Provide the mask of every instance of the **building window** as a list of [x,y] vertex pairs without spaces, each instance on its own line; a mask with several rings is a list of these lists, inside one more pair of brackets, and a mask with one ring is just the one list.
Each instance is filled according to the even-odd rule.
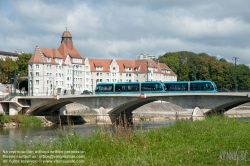
[[36,68],[39,69],[39,64],[36,64]]
[[125,70],[127,71],[131,71],[133,69],[130,67],[126,67]]
[[39,76],[39,72],[36,72],[36,76]]
[[101,71],[103,70],[103,67],[101,66],[96,66],[96,70]]
[[113,67],[113,70],[115,70],[115,67]]
[[36,85],[39,85],[39,80],[36,80]]

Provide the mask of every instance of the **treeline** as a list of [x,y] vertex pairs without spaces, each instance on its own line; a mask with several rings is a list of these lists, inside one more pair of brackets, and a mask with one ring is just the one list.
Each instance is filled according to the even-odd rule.
[[185,81],[200,80],[213,80],[216,84],[218,89],[231,89],[231,90],[235,89],[235,73],[236,71],[237,89],[242,90],[250,89],[250,68],[243,64],[236,64],[236,68],[233,61],[228,63],[224,58],[218,59],[214,56],[211,56],[205,53],[201,53],[197,54],[192,52],[182,51],[180,52],[173,52],[167,53],[161,56],[159,56],[158,60],[163,63],[167,64],[178,76],[178,81],[182,81],[187,80]]
[[9,84],[13,83],[13,80],[15,76],[15,71],[16,73],[16,80],[20,83],[20,87],[22,87],[25,85],[22,85],[23,80],[28,77],[28,63],[32,55],[31,53],[28,54],[24,53],[20,55],[19,55],[17,60],[16,61],[11,59],[12,58],[7,58],[4,60],[0,58],[0,83],[5,84]]

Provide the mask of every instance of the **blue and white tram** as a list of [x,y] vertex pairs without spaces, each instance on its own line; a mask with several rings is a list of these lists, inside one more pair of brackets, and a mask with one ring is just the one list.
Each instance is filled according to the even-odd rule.
[[130,94],[149,93],[165,93],[165,85],[161,82],[157,81],[153,81],[151,82],[120,82],[116,83],[106,82],[107,83],[103,82],[98,83],[95,90],[95,94]]
[[213,81],[205,80],[198,80],[196,81],[184,81],[168,82],[164,82],[166,88],[166,92],[217,92],[217,88],[215,83]]

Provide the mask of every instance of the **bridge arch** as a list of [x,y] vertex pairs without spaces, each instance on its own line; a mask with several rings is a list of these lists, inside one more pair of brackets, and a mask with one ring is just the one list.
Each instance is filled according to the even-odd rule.
[[55,111],[57,111],[62,107],[68,104],[73,103],[72,101],[65,101],[58,103],[54,104],[48,103],[49,104],[44,104],[40,106],[38,106],[34,108],[33,109],[26,112],[26,114],[35,115],[54,115],[60,113]]
[[244,99],[246,100],[242,100],[228,103],[224,104],[221,105],[210,110],[205,113],[205,115],[209,115],[208,116],[215,114],[222,114],[231,109],[238,106],[249,102],[249,99]]

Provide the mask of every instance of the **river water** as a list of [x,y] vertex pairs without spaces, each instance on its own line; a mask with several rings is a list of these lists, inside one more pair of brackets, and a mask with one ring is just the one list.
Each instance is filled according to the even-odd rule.
[[[59,126],[56,125],[49,127],[24,127],[8,128],[4,128],[0,129],[0,150],[4,149],[6,147],[10,147],[15,145],[15,142],[24,142],[30,144],[28,143],[39,141],[52,141],[58,138],[58,127]],[[114,127],[108,124],[104,125],[91,124],[85,123],[86,124],[70,126],[71,129],[68,128],[68,126],[62,126],[62,131],[67,132],[72,132],[73,130],[81,136],[84,137],[88,136],[92,133],[99,130],[106,129],[104,130],[114,131]],[[132,128],[132,129],[136,131],[139,130],[147,130],[155,127],[164,126],[168,126],[175,123],[175,120],[167,120],[165,121],[151,121],[135,122]],[[240,118],[238,119],[250,121],[248,120],[250,120],[249,116],[245,118]]]
[[[14,146],[16,142],[24,142],[30,144],[28,143],[39,141],[52,141],[58,138],[58,127],[56,124],[55,126],[47,127],[24,127],[8,128],[4,128],[0,129],[0,150],[4,149],[5,147],[9,147]],[[99,130],[104,129],[111,131],[115,130],[114,129],[113,126],[106,124],[107,125],[87,124],[86,122],[86,124],[70,126],[70,130],[68,126],[62,126],[62,131],[69,132],[73,130],[81,136],[83,137],[88,136],[92,133]],[[132,129],[136,131],[137,130],[145,130],[156,127],[163,126],[167,126],[171,124],[174,124],[175,120],[169,120],[165,121],[158,121],[160,122],[153,121],[137,122],[133,125]]]

